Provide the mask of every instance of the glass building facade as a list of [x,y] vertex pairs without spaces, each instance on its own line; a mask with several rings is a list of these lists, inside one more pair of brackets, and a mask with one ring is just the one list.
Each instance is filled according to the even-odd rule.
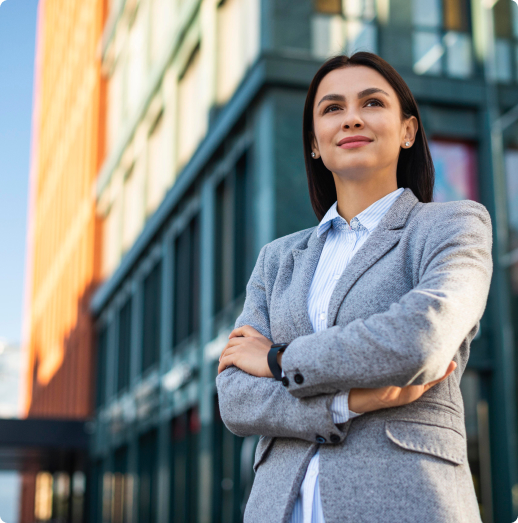
[[165,0],[111,0],[101,46],[103,74],[107,84],[106,159],[99,173],[96,189],[98,215],[103,223],[102,282],[91,302],[97,340],[96,403],[86,518],[93,523],[240,522],[251,487],[256,437],[237,438],[221,422],[215,387],[218,357],[243,306],[246,284],[261,247],[272,239],[318,224],[309,201],[302,149],[302,111],[309,82],[325,58],[335,53],[368,50],[381,55],[401,73],[418,101],[436,169],[435,201],[470,199],[484,203],[493,218],[495,237],[495,272],[488,303],[461,385],[465,402],[469,458],[483,522],[508,522],[518,515],[516,368],[518,296],[518,109],[518,6],[510,0],[498,0],[491,10],[468,0]]

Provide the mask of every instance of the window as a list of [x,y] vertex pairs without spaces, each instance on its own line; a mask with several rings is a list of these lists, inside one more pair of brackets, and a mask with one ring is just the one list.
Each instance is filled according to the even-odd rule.
[[333,54],[345,53],[350,55],[357,51],[366,51],[377,52],[377,37],[375,0],[314,0],[314,7],[315,13],[312,18],[311,25],[311,46],[312,54],[324,60]]
[[146,214],[149,216],[154,212],[161,202],[164,196],[167,186],[168,173],[166,171],[165,152],[163,140],[164,131],[163,116],[163,111],[157,118],[150,133],[148,144],[148,161],[146,207]]
[[121,241],[122,219],[122,198],[115,198],[108,211],[103,224],[104,228],[103,241],[103,272],[105,279],[109,276],[117,266],[119,262],[121,253]]
[[175,239],[174,254],[175,258],[174,269],[174,287],[173,324],[174,328],[173,337],[173,346],[177,346],[181,342],[197,332],[199,328],[200,260],[200,242],[199,217],[195,216],[183,232]]
[[412,37],[413,57],[413,68],[415,73],[439,75],[444,74],[452,77],[465,78],[470,77],[473,73],[472,44],[470,30],[470,14],[468,0],[412,0],[412,14],[414,29]]
[[150,65],[154,65],[166,49],[168,43],[167,39],[171,34],[175,20],[173,6],[174,0],[151,0],[150,5],[151,14],[150,19],[150,30],[149,34],[150,42]]
[[259,45],[259,29],[260,25],[259,14],[259,0],[223,0],[218,4],[217,17],[217,59],[218,63],[217,82],[217,104],[225,104],[231,97],[248,68],[253,62],[258,53]]
[[478,201],[478,193],[476,163],[476,149],[474,145],[466,143],[435,140],[431,140],[429,144],[432,157],[435,169],[435,178],[434,201],[442,202],[466,199]]
[[515,2],[502,0],[498,0],[494,6],[493,11],[494,21],[495,55],[494,73],[497,80],[501,82],[509,82],[513,80],[518,80],[518,6]]
[[248,155],[246,151],[240,158],[230,174],[225,177],[218,185],[216,189],[215,222],[215,278],[214,313],[219,312],[245,292],[249,269],[247,264],[253,247],[251,229],[249,224],[250,214],[248,203],[250,199],[249,194]]
[[178,93],[178,104],[177,108],[178,120],[177,137],[178,135],[178,164],[176,168],[181,169],[191,157],[203,136],[206,134],[207,122],[207,111],[204,102],[203,78],[200,63],[200,45],[198,44],[191,54],[186,66],[185,71],[179,80]]
[[136,17],[130,29],[129,40],[129,44],[126,50],[128,54],[127,91],[128,114],[130,118],[135,114],[141,99],[147,77],[146,72],[146,45],[145,22],[144,11],[141,6],[136,13]]
[[227,429],[221,418],[217,396],[214,396],[214,421],[213,428],[214,432],[213,455],[213,513],[216,521],[220,521],[238,523],[242,521],[242,508],[246,505],[251,489],[254,476],[253,467],[255,448],[259,438],[255,436],[243,438],[236,436]]
[[117,392],[121,392],[123,389],[127,388],[130,382],[130,368],[131,350],[132,304],[131,298],[130,296],[120,310],[119,315],[118,357],[117,374]]
[[172,420],[171,425],[171,477],[170,514],[174,514],[174,521],[184,522],[197,521],[198,491],[198,441],[201,425],[197,407],[193,407]]
[[129,501],[131,500],[131,495],[128,471],[128,450],[127,446],[123,446],[115,451],[114,456],[114,464],[113,485],[112,489],[113,493],[112,504],[112,523],[127,523],[129,520],[129,515],[131,508]]
[[142,371],[144,372],[159,361],[160,349],[160,328],[161,324],[160,320],[161,310],[161,275],[162,265],[160,261],[154,267],[144,281],[143,288],[143,342]]
[[97,342],[97,387],[96,404],[97,408],[101,407],[104,403],[106,398],[106,369],[107,347],[107,327],[105,326],[98,331]]
[[511,283],[515,301],[517,302],[515,308],[518,313],[518,149],[507,149],[505,153],[505,160],[507,187],[509,236],[509,246],[511,274]]
[[136,159],[132,167],[129,171],[125,178],[123,190],[123,198],[117,198],[124,201],[122,203],[123,208],[122,239],[122,249],[123,253],[127,252],[133,244],[141,230],[144,222],[144,214],[143,210],[144,200],[144,188],[145,180],[144,161],[142,155]]
[[139,456],[138,465],[139,477],[138,500],[138,519],[139,523],[157,523],[158,491],[157,434],[156,430],[152,430],[143,436],[139,438]]

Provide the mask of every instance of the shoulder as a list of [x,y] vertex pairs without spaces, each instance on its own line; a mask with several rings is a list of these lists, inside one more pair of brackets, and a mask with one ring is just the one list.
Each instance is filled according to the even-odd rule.
[[460,201],[440,202],[418,203],[405,226],[414,232],[424,234],[428,237],[436,235],[441,236],[448,235],[457,232],[463,232],[480,233],[492,237],[492,223],[490,215],[486,207],[481,203],[471,200],[458,200]]
[[292,233],[278,238],[266,244],[263,248],[266,251],[264,255],[268,258],[272,256],[278,258],[284,254],[290,252],[292,249],[297,248],[301,249],[306,248],[309,238],[317,226],[315,226]]

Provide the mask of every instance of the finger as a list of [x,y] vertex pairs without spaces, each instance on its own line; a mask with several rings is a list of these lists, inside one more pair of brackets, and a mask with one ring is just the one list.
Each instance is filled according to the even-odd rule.
[[456,361],[451,361],[449,365],[445,374],[440,378],[429,383],[425,385],[428,389],[440,382],[444,380],[456,369],[457,365]]
[[237,328],[232,331],[229,336],[229,340],[231,338],[242,336],[262,336],[262,334],[260,333],[254,328],[249,325],[245,325]]
[[232,365],[233,365],[233,355],[228,355],[221,359],[219,363],[218,368],[218,374],[219,374],[228,367]]
[[219,359],[221,359],[221,358],[230,347],[234,347],[240,345],[244,343],[243,339],[239,338],[235,338],[231,340],[229,340],[229,341],[225,346],[222,351]]
[[229,356],[237,351],[238,347],[234,346],[229,346],[224,350],[220,356],[219,361],[221,361],[224,357]]

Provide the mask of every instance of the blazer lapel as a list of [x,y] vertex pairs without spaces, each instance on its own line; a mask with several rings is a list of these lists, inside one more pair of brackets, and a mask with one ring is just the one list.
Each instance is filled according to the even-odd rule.
[[349,291],[357,280],[398,242],[403,232],[403,228],[410,212],[418,201],[416,197],[410,188],[406,188],[380,221],[378,225],[349,262],[344,272],[335,287],[331,296],[328,311],[328,317],[327,328],[332,327],[335,323],[339,308]]
[[308,312],[307,301],[311,282],[317,266],[327,236],[328,230],[318,238],[317,233],[317,228],[316,226],[308,240],[307,247],[302,249],[296,248],[292,248],[292,253],[294,262],[290,292],[289,307],[295,324],[298,331],[301,336],[311,334],[314,332]]

